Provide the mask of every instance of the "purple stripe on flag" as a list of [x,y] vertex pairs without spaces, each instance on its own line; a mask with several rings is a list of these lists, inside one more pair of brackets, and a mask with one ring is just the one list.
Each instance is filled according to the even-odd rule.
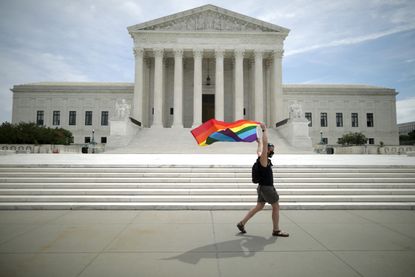
[[245,138],[244,139],[245,142],[252,142],[256,140],[257,139],[257,135],[255,131],[255,134],[253,134]]
[[242,140],[239,136],[229,129],[226,129],[218,132],[220,133],[229,137],[230,137],[236,141],[242,141]]

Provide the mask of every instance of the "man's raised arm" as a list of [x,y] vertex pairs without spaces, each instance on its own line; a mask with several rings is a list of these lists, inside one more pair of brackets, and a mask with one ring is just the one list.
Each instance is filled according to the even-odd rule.
[[261,123],[260,126],[262,130],[262,151],[260,157],[260,162],[263,167],[266,167],[268,163],[268,134],[266,126],[264,123]]

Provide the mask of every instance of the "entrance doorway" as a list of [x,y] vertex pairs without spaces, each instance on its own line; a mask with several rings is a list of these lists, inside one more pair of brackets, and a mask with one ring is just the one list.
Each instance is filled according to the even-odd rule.
[[203,94],[202,97],[202,121],[203,123],[215,117],[215,95],[213,94]]

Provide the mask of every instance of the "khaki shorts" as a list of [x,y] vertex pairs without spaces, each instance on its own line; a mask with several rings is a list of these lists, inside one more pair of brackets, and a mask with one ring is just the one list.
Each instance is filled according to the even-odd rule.
[[272,205],[273,204],[279,201],[279,196],[274,186],[258,186],[257,189],[258,197],[257,202],[263,203],[267,202]]

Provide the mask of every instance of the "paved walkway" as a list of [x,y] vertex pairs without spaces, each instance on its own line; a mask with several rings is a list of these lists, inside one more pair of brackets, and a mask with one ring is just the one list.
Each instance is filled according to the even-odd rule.
[[271,236],[270,210],[258,214],[246,226],[248,233],[244,235],[238,234],[235,223],[244,215],[245,211],[0,211],[0,276],[101,276],[210,276],[337,276],[415,277],[415,211],[282,211],[281,227],[290,233],[290,238],[275,238]]

